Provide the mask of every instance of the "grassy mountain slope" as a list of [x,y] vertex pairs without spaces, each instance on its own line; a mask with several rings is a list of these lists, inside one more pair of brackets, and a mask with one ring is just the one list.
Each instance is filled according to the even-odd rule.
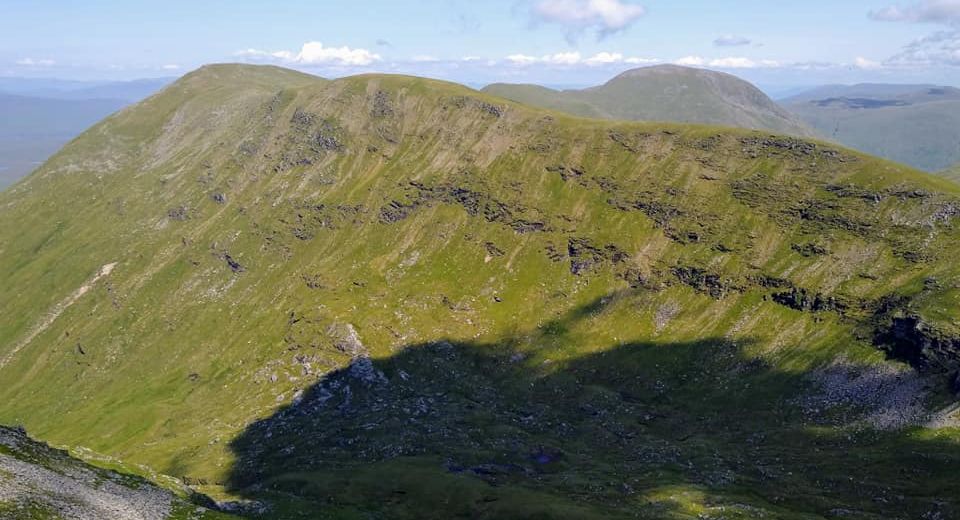
[[928,171],[938,171],[960,161],[960,89],[923,85],[856,85],[824,88],[781,101],[784,106],[824,136],[851,147]]
[[767,130],[794,135],[811,136],[813,132],[780,107],[754,86],[732,75],[699,69],[667,65],[637,68],[623,73],[603,85],[587,89],[558,91],[530,85],[493,84],[482,90],[487,93],[529,105],[557,110],[585,117],[599,117],[610,119],[699,123]]
[[906,168],[820,143],[714,127],[585,120],[532,109],[449,83],[398,76],[368,75],[328,81],[273,67],[218,65],[193,72],[159,94],[108,118],[72,142],[30,177],[0,196],[0,243],[0,422],[24,424],[43,439],[89,448],[184,479],[207,494],[237,496],[269,505],[268,517],[478,517],[823,518],[842,508],[858,518],[957,514],[959,431],[950,417],[951,385],[959,360],[957,245],[960,187]]

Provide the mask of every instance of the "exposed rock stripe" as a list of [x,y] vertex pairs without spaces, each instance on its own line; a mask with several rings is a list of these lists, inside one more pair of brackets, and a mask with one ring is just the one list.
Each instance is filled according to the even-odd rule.
[[101,279],[110,275],[113,270],[116,266],[118,262],[114,262],[103,265],[93,277],[81,286],[69,296],[52,307],[48,313],[36,324],[22,340],[15,344],[13,348],[0,361],[0,369],[3,369],[13,359],[16,354],[28,345],[39,335],[49,328],[63,312],[75,303],[83,296]]

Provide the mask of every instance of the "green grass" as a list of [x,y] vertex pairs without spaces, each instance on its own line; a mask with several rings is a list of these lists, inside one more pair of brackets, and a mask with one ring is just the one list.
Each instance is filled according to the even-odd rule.
[[[794,399],[809,392],[807,374],[840,358],[864,367],[887,363],[872,339],[894,316],[877,311],[891,295],[907,298],[895,311],[919,317],[927,328],[955,338],[958,230],[953,224],[960,186],[906,168],[829,145],[717,127],[589,120],[539,111],[452,84],[418,78],[372,75],[328,81],[281,69],[220,65],[192,73],[163,92],[104,121],[63,149],[29,178],[0,195],[0,219],[17,224],[0,229],[0,354],[6,356],[52,311],[109,262],[119,264],[0,367],[0,422],[25,424],[34,435],[61,445],[79,446],[208,487],[211,493],[270,501],[278,518],[324,513],[342,519],[395,510],[396,516],[609,517],[641,512],[652,517],[750,517],[755,507],[772,517],[816,518],[841,505],[879,518],[883,507],[916,517],[934,500],[956,495],[956,479],[939,462],[956,458],[957,430],[892,432],[864,438],[840,428],[816,428],[797,415]],[[375,363],[404,394],[357,389],[356,414],[319,413],[327,422],[263,439],[255,425],[274,425],[299,390],[312,396],[352,362],[339,334],[351,323]],[[775,280],[850,304],[843,313],[801,311],[777,303]],[[524,459],[492,483],[472,472],[450,473],[447,458],[468,468],[518,458]],[[407,411],[429,390],[447,413],[409,425]],[[529,452],[558,446],[570,458],[553,469],[530,465]],[[929,376],[937,404],[950,399],[941,377],[956,360],[946,359]],[[890,506],[862,496],[863,486],[872,491],[892,489],[907,498]],[[550,429],[522,423],[530,406],[553,419]],[[454,346],[450,359],[433,349],[441,339]],[[770,482],[752,467],[757,460],[770,466]],[[777,442],[744,444],[758,431]],[[431,507],[427,492],[444,497],[444,507]],[[593,419],[591,406],[609,415],[609,424]],[[844,480],[865,462],[871,473]],[[557,437],[561,422],[573,427],[569,437]],[[419,383],[402,385],[401,369]]]

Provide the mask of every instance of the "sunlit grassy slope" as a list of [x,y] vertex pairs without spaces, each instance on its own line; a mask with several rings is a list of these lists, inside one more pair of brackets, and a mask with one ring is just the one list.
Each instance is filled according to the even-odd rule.
[[855,383],[877,370],[888,377],[872,394],[893,392],[907,372],[888,353],[923,370],[930,410],[950,404],[949,379],[957,367],[960,186],[831,145],[727,128],[586,120],[535,110],[456,85],[411,77],[368,75],[328,81],[273,67],[215,65],[193,72],[160,93],[109,118],[64,148],[39,170],[0,197],[0,422],[21,423],[41,439],[89,448],[181,478],[212,494],[230,494],[270,502],[275,517],[359,517],[372,512],[392,517],[613,517],[822,518],[846,508],[862,518],[915,517],[938,508],[954,512],[958,430],[921,428],[878,432],[851,418],[863,403],[847,386],[822,410],[802,404],[822,390],[811,377],[842,365]]

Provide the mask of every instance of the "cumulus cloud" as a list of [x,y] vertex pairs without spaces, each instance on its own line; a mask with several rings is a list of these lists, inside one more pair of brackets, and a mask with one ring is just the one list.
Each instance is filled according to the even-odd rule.
[[315,66],[327,65],[332,66],[366,66],[381,60],[381,56],[365,49],[358,48],[354,49],[346,46],[338,47],[326,47],[320,42],[312,41],[303,44],[300,51],[296,53],[284,50],[278,51],[266,51],[255,49],[247,49],[236,53],[237,56],[254,61],[269,61],[300,65]]
[[581,56],[579,52],[569,52],[565,53],[558,53],[551,55],[544,56],[541,60],[545,63],[560,65],[573,65],[579,63],[581,60]]
[[893,5],[868,13],[871,19],[892,22],[927,23],[946,25],[949,29],[939,31],[911,42],[903,47],[899,53],[882,62],[882,67],[931,67],[960,66],[960,0],[923,0],[906,5]]
[[718,68],[739,69],[764,68],[775,68],[781,66],[780,62],[773,60],[754,60],[743,57],[725,57],[723,58],[714,59],[709,62],[709,66]]
[[539,58],[532,56],[521,54],[514,54],[506,57],[507,61],[515,65],[525,66],[526,65],[531,65],[538,62]]
[[17,60],[16,63],[18,65],[34,67],[47,67],[55,65],[57,63],[51,59],[36,59],[27,57]]
[[655,58],[630,57],[625,59],[624,58],[624,63],[638,65],[650,65],[660,63],[663,61],[661,59]]
[[906,5],[891,5],[869,13],[870,18],[879,21],[925,23],[934,23],[960,25],[960,0],[924,0]]
[[731,35],[723,35],[714,40],[714,45],[720,47],[727,47],[746,46],[751,44],[752,40],[743,36]]
[[885,61],[885,66],[913,67],[960,66],[960,30],[949,30],[947,31],[940,31],[914,41],[905,46],[901,52]]
[[508,55],[505,60],[513,65],[522,66],[527,66],[538,64],[560,66],[573,66],[577,65],[600,66],[622,63],[631,64],[648,64],[657,63],[662,61],[654,58],[626,57],[620,52],[600,52],[588,57],[584,57],[578,52],[566,52],[536,56],[521,54]]
[[675,65],[688,66],[694,66],[694,67],[706,65],[707,61],[703,58],[699,56],[685,56],[674,61]]
[[712,59],[708,59],[700,56],[686,56],[673,61],[674,64],[683,66],[700,67],[707,67],[725,69],[744,69],[767,68],[778,68],[788,66],[776,60],[755,60],[744,57],[724,57]]
[[585,30],[596,30],[599,36],[611,34],[626,29],[646,14],[646,8],[640,5],[629,3],[623,0],[539,0],[533,6],[532,13],[536,19],[565,26],[573,33]]
[[882,64],[879,62],[870,60],[863,57],[856,57],[854,61],[854,67],[865,70],[874,70],[882,68]]
[[586,64],[591,65],[601,65],[619,63],[624,61],[624,56],[620,53],[600,52],[586,60]]

